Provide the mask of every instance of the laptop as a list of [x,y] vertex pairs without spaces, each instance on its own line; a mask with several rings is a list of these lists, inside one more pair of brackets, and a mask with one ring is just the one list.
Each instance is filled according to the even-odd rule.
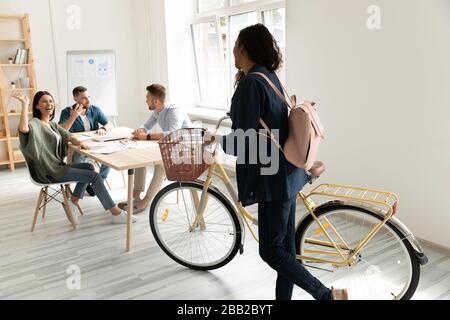
[[97,142],[105,142],[121,140],[128,139],[131,137],[128,135],[122,134],[112,134],[110,135],[106,135],[102,136],[98,135],[94,137],[91,139]]

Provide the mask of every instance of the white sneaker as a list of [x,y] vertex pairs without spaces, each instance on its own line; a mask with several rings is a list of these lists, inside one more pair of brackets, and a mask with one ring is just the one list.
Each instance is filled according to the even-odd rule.
[[[112,219],[112,223],[115,224],[127,224],[128,216],[127,212],[123,211],[119,214],[121,215],[115,216],[113,214]],[[133,215],[132,218],[132,223],[135,223],[139,220],[138,219],[137,217]]]
[[72,214],[72,218],[75,225],[79,224],[78,223],[78,219],[79,211],[76,205],[69,199],[68,202],[70,210]]

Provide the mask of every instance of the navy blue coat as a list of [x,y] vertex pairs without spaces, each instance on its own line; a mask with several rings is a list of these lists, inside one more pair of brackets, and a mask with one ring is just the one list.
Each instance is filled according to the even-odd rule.
[[267,143],[270,156],[271,145],[276,148],[272,141],[260,135],[256,137],[256,141],[247,140],[244,152],[239,152],[236,148],[226,147],[230,139],[238,140],[236,130],[241,129],[245,131],[251,129],[259,131],[263,129],[259,122],[261,117],[271,129],[279,129],[279,141],[282,147],[288,136],[288,107],[275,93],[268,83],[262,77],[250,73],[257,72],[265,73],[282,92],[281,85],[275,73],[268,71],[265,67],[255,66],[250,71],[240,82],[232,99],[231,114],[233,133],[224,137],[222,144],[226,153],[238,157],[238,163],[236,167],[237,181],[239,193],[239,199],[244,206],[260,203],[276,201],[285,201],[293,198],[305,185],[309,178],[305,171],[296,167],[288,162],[281,151],[278,152],[279,169],[274,175],[262,175],[260,170],[271,165],[263,165],[259,156],[256,164],[250,164],[248,160],[243,163],[243,159],[249,157],[248,151],[250,146],[259,145],[261,138]]

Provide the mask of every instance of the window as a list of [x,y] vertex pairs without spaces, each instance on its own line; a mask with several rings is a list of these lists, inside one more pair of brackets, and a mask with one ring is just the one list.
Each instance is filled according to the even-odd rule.
[[198,12],[200,13],[209,11],[223,8],[233,6],[256,1],[258,0],[198,0]]
[[231,0],[231,5],[237,5],[241,4],[256,1],[254,0]]
[[[236,71],[233,53],[234,45],[240,31],[246,27],[258,23],[263,23],[275,37],[283,54],[285,53],[285,6],[284,1],[276,0],[198,0],[198,14],[191,26],[197,70],[199,93],[199,106],[227,110],[229,106],[234,89]],[[284,66],[279,73],[280,80],[284,83],[285,73]]]
[[226,0],[199,0],[198,3],[198,11],[200,12],[204,12],[212,10],[219,9],[225,7],[225,4]]
[[[263,11],[263,22],[265,25],[274,36],[283,55],[283,59],[285,57],[286,49],[286,43],[285,20],[286,22],[285,8],[278,8],[273,10]],[[286,78],[285,68],[284,63],[279,72],[279,76],[280,80],[284,83]]]
[[215,21],[206,21],[192,26],[192,32],[194,41],[197,75],[199,83],[199,88],[200,100],[205,104],[216,105],[223,108],[223,104],[226,99],[226,92],[222,89],[225,85],[223,58],[221,55],[219,30]]

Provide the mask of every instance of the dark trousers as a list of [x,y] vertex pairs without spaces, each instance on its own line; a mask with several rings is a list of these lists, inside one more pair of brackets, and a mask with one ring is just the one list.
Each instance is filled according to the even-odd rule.
[[275,201],[267,203],[259,203],[258,209],[259,217],[258,221],[260,244],[259,249],[261,258],[272,268],[278,273],[276,285],[276,300],[291,300],[294,286],[295,284],[310,294],[317,300],[331,300],[331,290],[326,287],[308,271],[305,268],[296,258],[295,237],[295,228],[296,198],[293,199],[286,201]]

